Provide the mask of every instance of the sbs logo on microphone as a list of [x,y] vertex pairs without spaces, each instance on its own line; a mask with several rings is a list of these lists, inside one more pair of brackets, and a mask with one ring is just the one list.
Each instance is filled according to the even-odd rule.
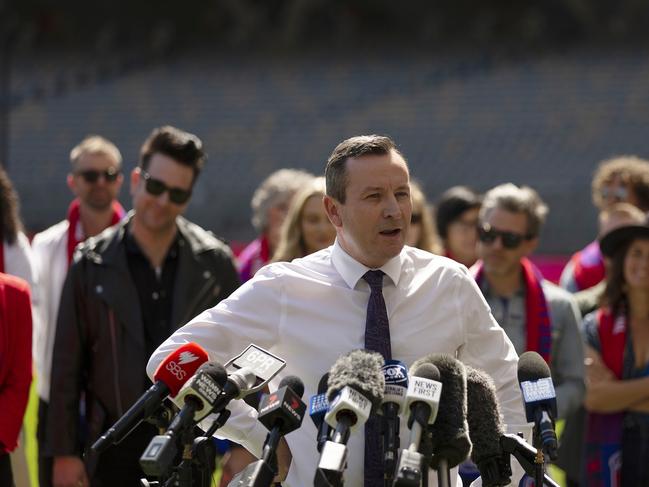
[[172,361],[167,364],[165,368],[180,381],[184,380],[187,375],[187,372],[174,361]]
[[184,351],[179,355],[179,359],[178,363],[182,365],[190,363],[195,361],[199,359],[199,357],[191,352],[189,351]]

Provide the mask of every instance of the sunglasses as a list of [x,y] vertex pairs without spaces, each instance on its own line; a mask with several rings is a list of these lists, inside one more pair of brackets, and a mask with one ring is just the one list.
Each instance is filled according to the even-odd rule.
[[603,200],[607,200],[612,197],[617,201],[625,201],[628,196],[628,189],[623,186],[619,186],[611,188],[605,186],[600,190],[600,194]]
[[503,247],[510,249],[515,249],[525,240],[529,240],[534,237],[531,235],[525,235],[512,232],[502,231],[494,229],[489,224],[485,224],[478,227],[478,237],[481,242],[488,244],[492,244],[499,237],[500,237]]
[[97,182],[102,176],[105,181],[110,183],[115,182],[120,174],[119,170],[115,168],[110,168],[103,171],[93,170],[89,170],[79,171],[74,174],[78,176],[81,176],[86,183],[93,184]]
[[187,202],[191,196],[191,190],[187,190],[175,187],[168,187],[163,181],[154,178],[146,172],[142,172],[142,175],[145,181],[145,188],[148,193],[155,196],[159,196],[165,192],[169,192],[169,200],[177,205],[181,205]]

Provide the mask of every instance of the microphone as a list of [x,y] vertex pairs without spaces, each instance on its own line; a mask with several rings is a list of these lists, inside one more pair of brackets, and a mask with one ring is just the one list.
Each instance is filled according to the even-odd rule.
[[317,434],[317,451],[321,452],[326,441],[329,440],[330,432],[331,431],[329,426],[324,420],[325,415],[329,407],[326,392],[328,384],[329,373],[327,371],[321,378],[318,384],[317,394],[311,397],[309,404],[309,413],[312,420],[318,431]]
[[445,459],[449,468],[455,467],[470,456],[471,444],[468,433],[466,387],[466,371],[464,365],[455,358],[445,354],[431,354],[418,360],[410,368],[414,370],[423,363],[430,363],[436,366],[440,373],[440,381],[442,385],[442,392],[436,421],[429,429],[432,439],[433,455],[430,466],[438,471],[440,459]]
[[304,394],[304,385],[300,378],[293,376],[287,376],[280,383],[278,390],[271,394],[265,394],[260,401],[258,420],[270,431],[263,446],[262,458],[250,464],[228,484],[228,487],[269,487],[277,473],[277,466],[276,451],[281,437],[299,428],[302,422],[306,408],[300,397]]
[[484,487],[499,487],[508,485],[511,480],[512,472],[509,460],[509,455],[505,455],[501,446],[501,438],[505,435],[505,431],[497,399],[495,386],[491,377],[481,370],[466,366],[467,376],[467,400],[468,412],[467,417],[471,442],[473,446],[470,459],[477,465]]
[[195,373],[199,366],[208,360],[207,352],[196,343],[191,342],[181,346],[166,357],[160,364],[154,374],[154,384],[129,408],[127,412],[94,443],[91,448],[97,453],[105,451],[108,447],[121,441],[143,420],[152,415],[161,404],[164,398],[169,395],[173,397],[179,392],[183,384]]
[[405,406],[406,393],[408,389],[408,375],[406,366],[403,362],[396,360],[386,360],[385,364],[382,369],[385,382],[384,397],[381,407],[382,419],[381,431],[383,436],[384,468],[384,474],[385,480],[391,480],[393,478],[397,463],[397,458],[399,453],[400,439],[400,428],[399,415],[404,412]]
[[229,403],[232,399],[241,399],[252,393],[257,380],[257,376],[253,370],[248,367],[244,367],[228,375],[224,386],[223,390],[213,406],[211,412],[216,413],[220,413]]
[[424,455],[419,452],[424,429],[430,424],[434,424],[437,414],[443,385],[439,382],[440,372],[435,365],[428,363],[421,363],[411,376],[406,395],[406,409],[411,410],[408,422],[411,432],[408,449],[401,450],[394,487],[420,486],[422,481],[422,466]]
[[226,381],[227,374],[224,367],[219,363],[208,362],[200,366],[196,373],[182,388],[175,401],[182,404],[181,409],[171,423],[165,434],[154,436],[140,458],[140,465],[145,473],[150,476],[164,476],[176,455],[176,440],[186,429],[202,419],[209,414]]
[[428,428],[431,456],[429,465],[437,471],[438,485],[443,486],[450,485],[450,469],[458,465],[470,455],[471,449],[471,442],[468,435],[466,387],[466,371],[463,364],[452,356],[444,354],[431,354],[418,360],[412,365],[411,370],[415,370],[421,363],[431,363],[439,369],[442,386],[442,391],[437,418],[434,424]]
[[527,422],[534,422],[535,437],[541,448],[552,460],[557,460],[557,439],[554,427],[554,419],[557,415],[556,395],[549,367],[542,357],[537,352],[529,351],[524,353],[519,357],[518,370],[518,379],[523,396]]
[[380,406],[385,385],[381,368],[384,363],[383,357],[377,353],[364,350],[356,350],[338,358],[330,370],[327,394],[330,406],[324,420],[335,429],[331,440],[326,441],[322,450],[314,481],[314,486],[343,486],[343,472],[346,467],[347,443],[351,432],[356,430],[367,421],[371,413],[376,411]]
[[[262,348],[254,344],[250,344],[245,350],[225,364],[226,370],[230,371],[222,393],[217,399],[213,406],[212,413],[221,413],[232,399],[241,399],[262,389],[286,365],[285,361]],[[213,427],[207,431],[214,434]]]

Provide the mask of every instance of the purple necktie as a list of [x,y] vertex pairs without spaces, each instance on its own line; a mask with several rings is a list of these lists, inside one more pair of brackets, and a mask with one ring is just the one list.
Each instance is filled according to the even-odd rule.
[[[371,291],[367,307],[365,335],[365,349],[382,353],[385,360],[391,359],[391,350],[389,324],[386,307],[382,292],[384,272],[379,270],[365,272],[363,279],[369,284]],[[364,484],[365,487],[380,487],[384,482],[382,442],[380,435],[380,421],[376,416],[372,416],[366,423],[365,428]]]

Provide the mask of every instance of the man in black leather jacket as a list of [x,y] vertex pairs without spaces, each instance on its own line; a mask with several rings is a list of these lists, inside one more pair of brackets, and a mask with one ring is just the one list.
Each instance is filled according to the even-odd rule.
[[[50,402],[47,424],[54,462],[53,481],[55,487],[137,485],[143,476],[138,463],[139,457],[156,431],[152,425],[143,422],[121,443],[98,456],[89,452],[90,445],[132,405],[150,385],[144,369],[149,355],[170,334],[200,312],[215,305],[238,287],[239,283],[232,255],[228,246],[200,227],[181,217],[188,204],[193,186],[205,159],[201,142],[196,136],[172,127],[163,127],[153,131],[142,147],[139,166],[132,171],[130,179],[134,210],[121,222],[79,246],[65,282],[60,305],[53,356]],[[80,425],[80,401],[85,405],[85,424]]]

